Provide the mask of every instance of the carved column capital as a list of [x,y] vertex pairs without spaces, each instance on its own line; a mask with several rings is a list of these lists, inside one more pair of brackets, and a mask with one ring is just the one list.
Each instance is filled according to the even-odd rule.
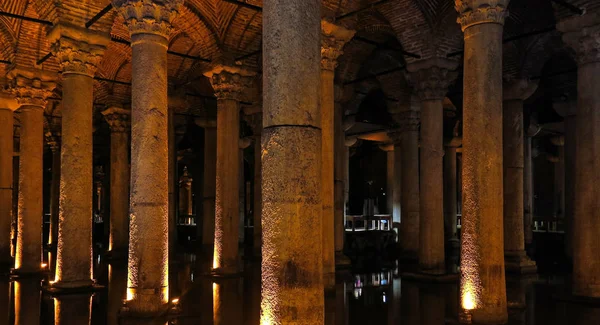
[[524,100],[530,97],[537,89],[538,85],[538,81],[533,81],[526,79],[514,79],[510,80],[504,80],[503,85],[503,101],[516,100]]
[[349,30],[341,26],[322,20],[321,25],[322,34],[321,41],[321,67],[323,70],[334,71],[337,66],[337,60],[343,53],[343,48],[346,43],[351,40],[355,33],[355,31]]
[[444,144],[445,147],[450,148],[457,148],[461,146],[462,146],[462,137],[452,137],[454,138],[445,139]]
[[256,137],[260,137],[262,132],[263,127],[262,122],[262,112],[259,112],[254,114],[248,115],[244,115],[245,120],[251,128],[254,136]]
[[186,187],[184,188],[190,189],[193,181],[193,178],[190,176],[186,165],[183,170],[183,173],[179,180],[179,183],[181,187]]
[[344,143],[345,146],[348,147],[352,147],[358,143],[359,141],[360,140],[356,137],[355,136],[351,137],[346,137]]
[[131,35],[140,34],[153,34],[167,38],[172,30],[172,22],[179,12],[179,8],[183,5],[184,0],[112,0],[113,6],[119,10],[125,19],[125,23],[128,27]]
[[51,97],[53,91],[56,86],[56,74],[49,72],[40,70],[21,68],[13,68],[7,75],[8,80],[9,78],[9,87],[11,92],[15,97],[19,106],[36,106],[44,109],[47,104],[47,98]]
[[438,58],[436,59],[431,59],[409,64],[407,67],[407,76],[409,81],[413,86],[417,94],[421,100],[442,100],[446,95],[449,86],[455,81],[458,74],[455,70],[458,64],[454,61]]
[[251,85],[252,78],[255,74],[253,72],[237,67],[223,65],[219,65],[204,74],[210,81],[218,100],[234,100],[239,101],[244,90]]
[[7,109],[13,111],[17,110],[19,108],[19,104],[14,95],[7,91],[1,90],[0,88],[0,109]]
[[63,74],[81,74],[93,77],[100,62],[105,49],[110,40],[109,36],[100,32],[92,31],[79,27],[60,23],[62,24],[55,25],[48,35],[49,42],[51,43],[51,48],[52,52],[59,60]]
[[52,152],[56,152],[60,151],[61,138],[61,134],[60,130],[48,130],[44,135],[47,144],[50,148]]
[[130,130],[131,120],[131,114],[130,110],[125,109],[117,107],[112,107],[102,112],[102,114],[106,120],[110,127],[111,132],[118,133],[128,132]]
[[480,24],[493,23],[503,25],[508,14],[507,8],[509,0],[455,0],[455,8],[458,13],[458,17],[457,21],[461,26],[463,32],[469,27]]
[[563,41],[575,51],[577,61],[579,65],[582,65],[595,62],[600,62],[600,12],[591,13],[581,16],[575,16],[562,21],[557,24],[557,29],[563,33]]

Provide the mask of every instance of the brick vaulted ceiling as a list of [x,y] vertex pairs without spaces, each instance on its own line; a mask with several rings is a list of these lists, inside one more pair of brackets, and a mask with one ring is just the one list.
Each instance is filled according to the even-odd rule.
[[[336,73],[337,82],[344,85],[344,101],[349,103],[358,101],[372,88],[381,88],[388,97],[403,100],[409,92],[407,83],[401,70],[374,78],[367,77],[408,63],[418,59],[404,54],[408,52],[422,58],[443,57],[462,50],[462,34],[457,23],[453,0],[322,0],[322,16],[331,19],[367,7],[372,8],[336,21],[357,31],[357,37],[347,44]],[[250,53],[256,53],[261,47],[262,13],[258,10],[232,4],[223,0],[186,0],[179,16],[175,21],[169,47],[171,51],[214,60],[223,57],[238,58]],[[19,65],[30,66],[50,52],[45,36],[50,26],[4,16],[0,16],[0,59]],[[524,38],[506,44],[504,49],[505,75],[527,77],[539,75],[552,57],[566,51],[556,31]],[[0,6],[2,11],[53,22],[66,21],[82,25],[109,4],[110,0],[2,0]],[[509,5],[510,15],[505,26],[505,38],[554,26],[556,20],[570,15],[569,11],[546,0],[512,0]],[[170,55],[168,70],[170,82],[175,88],[183,88],[202,95],[211,95],[210,85],[201,76],[211,63]],[[96,77],[127,82],[131,80],[131,50],[127,44],[111,41],[97,72]],[[105,105],[112,101],[128,102],[130,94],[129,85],[95,81],[95,103]],[[111,33],[113,39],[128,41],[129,36],[122,17],[113,9],[90,28]],[[575,5],[590,10],[599,10],[600,0],[567,0]],[[243,63],[260,70],[261,58],[260,53],[244,58]],[[41,64],[40,69],[58,71],[59,66],[54,57]],[[3,79],[10,64],[0,64],[0,84]],[[263,0],[240,0],[261,8]],[[60,99],[60,86],[55,93]]]

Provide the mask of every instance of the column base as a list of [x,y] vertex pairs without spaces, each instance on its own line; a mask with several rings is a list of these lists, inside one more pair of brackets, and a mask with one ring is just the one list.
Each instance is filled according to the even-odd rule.
[[50,274],[49,270],[45,269],[46,268],[32,269],[24,269],[22,268],[18,269],[14,269],[14,268],[10,270],[10,274],[11,278],[19,279],[24,278],[32,278],[44,276]]
[[351,260],[342,252],[335,252],[335,263],[336,269],[346,269],[351,267]]
[[43,291],[52,295],[71,294],[75,294],[88,293],[104,289],[104,287],[96,284],[94,280],[83,280],[79,281],[75,281],[67,282],[63,281],[55,282],[45,282],[42,286]]
[[421,272],[405,272],[401,273],[402,280],[409,280],[417,282],[436,283],[451,283],[458,282],[459,278],[459,273],[451,273],[453,274],[448,273],[436,274]]
[[524,274],[532,274],[537,273],[537,268],[536,263],[529,258],[523,250],[518,252],[505,252],[505,268],[507,273]]

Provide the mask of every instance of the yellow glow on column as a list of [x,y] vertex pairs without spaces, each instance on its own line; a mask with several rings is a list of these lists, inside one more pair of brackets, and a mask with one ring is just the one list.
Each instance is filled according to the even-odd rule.
[[477,306],[476,302],[475,295],[472,289],[463,289],[462,301],[462,305],[463,309],[468,310],[472,310],[476,308]]
[[463,230],[461,246],[461,262],[460,270],[461,278],[460,285],[461,305],[464,310],[472,310],[477,308],[479,304],[481,293],[481,289],[479,269],[480,259],[479,252],[477,244],[478,234],[476,234],[473,222],[467,218],[463,218]]
[[221,199],[220,190],[221,184],[220,177],[217,175],[215,182],[216,186],[215,199],[215,227],[214,238],[213,261],[213,269],[217,269],[222,267],[222,255],[223,227],[222,228],[223,221],[223,212],[221,208]]
[[127,288],[126,302],[127,301],[132,301],[135,297],[135,290],[132,288]]

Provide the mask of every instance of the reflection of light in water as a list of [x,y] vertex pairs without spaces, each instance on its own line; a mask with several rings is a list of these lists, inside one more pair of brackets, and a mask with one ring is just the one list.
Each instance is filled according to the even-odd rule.
[[383,303],[386,303],[387,301],[386,297],[386,293],[384,292],[383,291],[382,296]]

